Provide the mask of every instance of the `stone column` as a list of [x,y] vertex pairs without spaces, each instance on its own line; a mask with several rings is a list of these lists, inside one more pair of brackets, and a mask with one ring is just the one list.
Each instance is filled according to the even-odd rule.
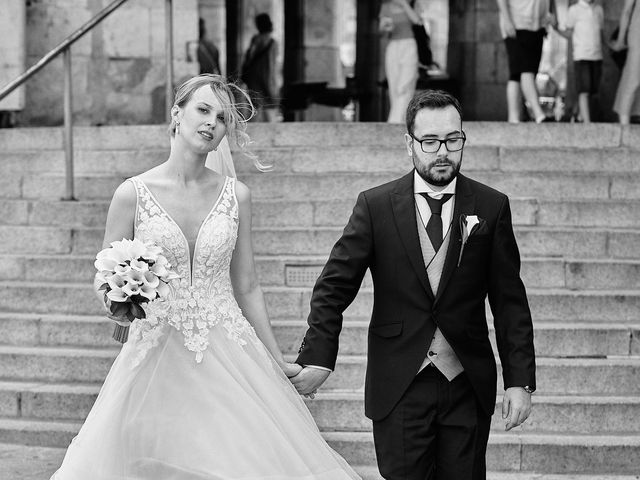
[[[25,40],[26,14],[26,8],[24,0],[0,0],[0,9],[1,13],[0,18],[0,29],[3,33],[3,40],[0,44],[0,57],[2,61],[0,65],[0,87],[3,87],[24,72],[26,68],[25,62],[26,50]],[[25,99],[25,87],[21,86],[6,98],[0,102],[0,110],[11,111],[18,111],[24,109]]]
[[[340,8],[338,2],[342,0],[305,0],[305,82],[328,82],[329,86],[336,87],[344,87],[344,81],[340,59],[340,41],[338,24],[339,20],[338,15]],[[336,121],[341,120],[341,113],[339,108],[312,104],[305,114],[305,120],[322,121]]]

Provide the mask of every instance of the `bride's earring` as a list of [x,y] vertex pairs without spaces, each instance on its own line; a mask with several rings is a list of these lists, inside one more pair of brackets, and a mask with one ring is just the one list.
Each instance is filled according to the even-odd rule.
[[176,134],[180,134],[179,133],[180,129],[179,131],[180,123],[178,122],[176,122],[176,125],[175,130]]

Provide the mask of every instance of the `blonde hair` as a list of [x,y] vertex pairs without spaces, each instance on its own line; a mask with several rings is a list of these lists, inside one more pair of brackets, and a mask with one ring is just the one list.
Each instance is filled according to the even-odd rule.
[[[197,90],[205,85],[209,85],[223,107],[226,127],[226,133],[236,144],[244,155],[252,160],[257,169],[261,171],[269,171],[272,167],[261,163],[256,154],[247,149],[252,142],[246,131],[247,122],[256,115],[256,110],[247,92],[230,82],[220,75],[214,74],[200,74],[184,82],[176,90],[173,107],[184,108]],[[173,116],[168,130],[171,136],[175,136],[177,123]]]

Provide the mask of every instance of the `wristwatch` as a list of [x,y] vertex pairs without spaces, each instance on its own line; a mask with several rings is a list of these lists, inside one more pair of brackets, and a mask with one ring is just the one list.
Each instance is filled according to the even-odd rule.
[[523,388],[526,392],[530,394],[534,393],[535,389],[527,385],[528,386],[524,386]]

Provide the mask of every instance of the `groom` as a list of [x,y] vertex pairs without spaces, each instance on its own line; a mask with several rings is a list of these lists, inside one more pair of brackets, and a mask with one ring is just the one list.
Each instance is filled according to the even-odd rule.
[[465,140],[458,100],[443,91],[426,91],[416,95],[407,108],[406,149],[416,168],[404,177],[361,193],[341,238],[336,243],[313,291],[307,331],[296,361],[307,368],[291,380],[302,395],[313,395],[335,367],[344,311],[356,296],[366,270],[370,269],[374,286],[374,304],[368,339],[368,359],[365,387],[365,414],[372,420],[378,467],[386,480],[478,480],[486,477],[485,455],[491,416],[495,408],[497,373],[485,315],[485,299],[488,295],[493,316],[505,390],[502,412],[508,430],[524,422],[531,411],[531,394],[535,388],[535,362],[532,321],[524,287],[519,274],[520,258],[513,231],[508,196],[459,174]]

